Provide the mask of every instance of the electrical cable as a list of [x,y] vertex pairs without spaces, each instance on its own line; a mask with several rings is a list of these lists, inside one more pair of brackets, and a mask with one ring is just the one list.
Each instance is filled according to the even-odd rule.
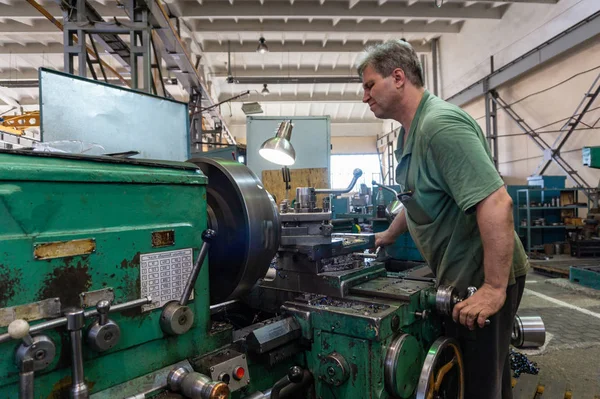
[[[584,71],[579,72],[564,80],[558,83],[547,88],[541,90],[537,92],[532,93],[507,105],[510,106],[517,104],[533,96],[543,93],[559,86],[583,74],[591,72],[595,70],[600,69],[600,65],[595,67],[594,67]],[[485,115],[474,119],[477,121],[485,118]]]
[[[527,133],[516,133],[514,134],[499,135],[495,137],[497,138],[514,137],[528,135]],[[542,134],[557,133],[564,132],[564,130],[554,130],[550,131],[536,132],[536,134]],[[600,127],[596,128],[590,127],[592,128],[588,128],[574,129],[574,132],[579,131],[596,130],[600,130]]]
[[[541,129],[554,125],[560,122],[568,120],[575,117],[577,117],[581,114],[575,114],[568,117],[564,118],[558,120],[547,124],[536,128],[537,129],[533,129],[534,132],[536,132]],[[587,111],[587,113],[600,109],[600,106],[594,108],[592,108]]]
[[520,99],[509,104],[507,106],[511,106],[521,102],[531,97],[542,93],[548,91],[561,85],[583,74],[585,74],[591,72],[595,70],[600,69],[600,65],[597,66],[592,68],[575,74],[572,76],[554,85],[547,88],[534,93],[528,95]]
[[[528,158],[522,158],[514,160],[499,162],[499,164],[506,164],[519,162],[526,161],[532,159],[538,158],[542,158],[544,157],[543,153],[542,155],[530,157]],[[561,151],[561,155],[562,154],[581,151],[583,148],[584,147],[581,148],[564,151]]]

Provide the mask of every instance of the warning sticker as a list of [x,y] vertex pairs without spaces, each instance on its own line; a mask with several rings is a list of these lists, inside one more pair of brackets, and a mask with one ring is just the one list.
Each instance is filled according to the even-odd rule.
[[180,299],[187,281],[192,269],[193,250],[190,248],[174,251],[157,252],[146,254],[141,254],[140,259],[140,271],[141,297],[150,295],[153,301],[152,303],[142,307],[142,311],[148,311],[161,307],[168,302]]

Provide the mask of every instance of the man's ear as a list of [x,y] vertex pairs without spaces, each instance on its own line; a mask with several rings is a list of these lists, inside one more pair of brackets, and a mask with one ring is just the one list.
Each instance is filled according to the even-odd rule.
[[392,74],[396,88],[400,88],[404,85],[406,77],[404,71],[400,68],[396,68],[392,73]]

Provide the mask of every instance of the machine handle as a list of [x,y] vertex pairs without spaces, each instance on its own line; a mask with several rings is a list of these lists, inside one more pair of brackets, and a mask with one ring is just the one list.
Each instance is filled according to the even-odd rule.
[[394,196],[394,198],[397,198],[398,194],[396,191],[391,188],[384,185],[381,185],[374,180],[373,179],[372,184],[373,186],[377,186],[380,187],[385,190],[391,192]]
[[210,247],[212,241],[216,236],[216,232],[211,229],[207,229],[202,233],[202,237],[203,243],[198,257],[195,263],[188,279],[179,303],[182,306],[186,306],[188,302],[200,271],[204,262],[206,256]]
[[361,177],[363,173],[361,169],[357,168],[353,171],[353,178],[349,185],[346,189],[316,189],[314,190],[315,194],[332,194],[336,195],[343,194],[347,193],[351,191],[355,185],[359,177],[360,178]]
[[96,308],[98,312],[98,321],[99,325],[103,326],[104,325],[108,322],[108,314],[110,310],[111,305],[110,301],[106,300],[101,300],[97,302]]
[[[461,302],[466,299],[472,296],[477,292],[477,288],[473,286],[469,286],[467,289],[467,293],[465,297],[465,298],[459,300],[455,303]],[[486,319],[484,323],[485,326],[487,326],[491,324],[491,321],[488,319]]]
[[30,326],[28,322],[22,319],[16,319],[9,324],[8,329],[8,333],[11,338],[17,340],[22,339],[26,346],[30,346],[34,343],[30,334],[29,335],[30,330]]
[[281,390],[287,386],[291,384],[299,383],[303,380],[304,371],[301,367],[297,366],[292,366],[289,370],[286,376],[276,382],[273,386],[271,392],[270,399],[279,399]]

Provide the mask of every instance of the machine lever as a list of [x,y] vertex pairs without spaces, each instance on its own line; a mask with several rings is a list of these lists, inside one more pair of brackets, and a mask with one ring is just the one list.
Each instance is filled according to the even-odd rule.
[[96,306],[96,309],[98,313],[98,320],[91,324],[87,334],[87,342],[93,350],[100,352],[105,351],[112,348],[119,342],[121,333],[120,328],[117,323],[110,319],[108,316],[111,306],[110,300],[99,300]]
[[300,383],[303,379],[304,371],[301,367],[297,366],[292,366],[289,370],[286,376],[276,382],[273,386],[271,392],[270,399],[279,399],[281,390],[291,384]]
[[190,307],[187,306],[191,294],[209,249],[212,241],[216,236],[216,231],[207,228],[202,234],[203,243],[199,255],[186,282],[184,290],[179,301],[171,301],[164,306],[160,319],[160,326],[164,333],[171,335],[180,335],[189,331],[194,323],[194,314]]
[[85,325],[85,318],[83,309],[76,308],[72,308],[65,311],[65,316],[67,319],[67,329],[70,333],[72,366],[72,384],[70,390],[70,399],[85,399],[89,398],[89,391],[85,382],[83,365],[82,346],[82,330]]
[[210,247],[212,241],[216,236],[216,232],[211,229],[207,229],[202,233],[202,237],[203,243],[198,257],[195,263],[188,279],[179,303],[182,306],[186,306],[188,302],[200,271],[204,262],[206,256]]
[[18,347],[15,356],[15,362],[19,369],[19,399],[34,399],[34,372],[46,368],[53,360],[55,356],[55,347],[54,343],[49,337],[42,335],[31,337],[29,323],[21,319],[17,319],[10,323],[8,327],[8,333],[12,339],[18,340],[22,339],[23,343]]
[[[116,305],[110,307],[109,311],[113,313],[120,312],[152,303],[152,298],[149,296],[146,297]],[[33,325],[30,331],[32,333],[37,333],[49,329],[57,328],[67,324],[67,318],[65,317],[54,319]],[[8,332],[4,334],[0,334],[0,344],[10,341],[12,338]],[[92,317],[98,315],[98,309],[93,309],[84,313],[85,318]]]
[[[477,292],[477,288],[471,286],[467,288],[467,294],[463,297],[459,296],[456,289],[452,286],[448,286],[440,285],[436,291],[435,304],[436,309],[439,314],[447,316],[452,316],[454,306],[459,303],[472,296]],[[490,325],[491,321],[486,318],[485,325]]]

